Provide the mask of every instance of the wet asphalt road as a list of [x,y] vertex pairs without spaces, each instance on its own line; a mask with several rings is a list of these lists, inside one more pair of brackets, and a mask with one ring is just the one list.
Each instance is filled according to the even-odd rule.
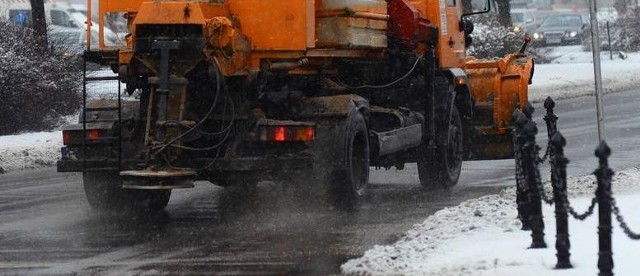
[[[335,210],[321,200],[303,194],[298,190],[262,182],[256,197],[245,201],[241,192],[222,188],[200,181],[194,189],[175,191],[165,212],[155,215],[98,214],[90,210],[85,200],[79,174],[55,172],[55,168],[0,174],[0,275],[54,275],[58,274],[141,275],[175,274],[262,275],[278,274],[317,275],[339,274],[339,265],[350,258],[358,257],[374,245],[393,243],[415,224],[421,222],[436,211],[471,198],[493,193],[514,184],[512,160],[466,162],[459,184],[452,189],[426,192],[420,188],[415,166],[409,165],[402,171],[372,169],[371,184],[363,205],[353,213]],[[588,97],[557,102],[558,128],[568,139],[569,176],[591,173],[598,163],[592,153],[597,145],[595,98]],[[605,96],[605,104],[607,141],[614,151],[610,163],[614,170],[638,164],[640,153],[640,118],[636,115],[640,90]],[[536,103],[535,119],[541,130],[538,139],[543,148],[546,135],[543,122],[544,108]],[[543,177],[548,177],[548,166],[541,166]]]

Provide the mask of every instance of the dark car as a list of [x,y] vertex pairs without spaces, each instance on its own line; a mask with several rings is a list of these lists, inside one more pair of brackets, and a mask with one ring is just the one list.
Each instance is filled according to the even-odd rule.
[[538,29],[534,32],[532,36],[534,44],[545,45],[556,45],[581,44],[583,40],[588,32],[588,26],[586,17],[578,14],[553,14],[544,19],[544,20]]

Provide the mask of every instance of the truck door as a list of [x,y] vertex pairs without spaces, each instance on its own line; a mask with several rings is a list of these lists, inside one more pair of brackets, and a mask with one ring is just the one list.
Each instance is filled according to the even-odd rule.
[[465,55],[465,43],[464,34],[460,29],[459,25],[461,13],[461,0],[437,0],[439,3],[438,18],[440,22],[439,27],[439,44],[437,48],[439,60],[439,68],[446,68],[455,67],[459,68],[463,67]]

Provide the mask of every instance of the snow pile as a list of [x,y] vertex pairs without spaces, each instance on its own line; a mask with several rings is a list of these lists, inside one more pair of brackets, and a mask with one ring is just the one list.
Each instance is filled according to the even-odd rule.
[[[556,262],[554,245],[555,229],[555,220],[552,206],[544,206],[546,240],[548,249],[527,249],[531,242],[530,232],[520,230],[520,222],[516,219],[515,188],[508,188],[498,195],[492,195],[466,201],[458,206],[447,208],[437,212],[422,223],[416,225],[402,238],[394,244],[386,246],[376,246],[366,252],[362,257],[348,261],[341,267],[343,274],[352,275],[506,275],[595,275],[597,271],[597,211],[583,223],[569,218],[570,239],[582,241],[571,246],[573,270],[552,270]],[[613,181],[614,195],[636,193],[634,196],[619,195],[615,196],[623,214],[629,220],[640,216],[639,190],[640,168],[635,167],[616,173]],[[614,260],[617,275],[632,275],[636,262],[632,256],[640,249],[640,242],[629,240],[619,229],[614,220]],[[569,178],[567,182],[571,205],[581,213],[589,205],[594,194],[596,185],[595,178],[591,175]],[[640,225],[640,220],[627,221],[637,230]],[[574,196],[584,196],[577,200]]]
[[19,135],[0,136],[0,173],[15,170],[29,168],[35,168],[55,165],[56,160],[60,157],[60,149],[62,146],[62,136],[61,131],[50,132],[30,133]]
[[[443,263],[444,268],[455,265],[444,260],[433,262],[438,258],[445,256],[450,252],[443,251],[442,245],[450,242],[454,242],[462,236],[474,236],[484,232],[516,232],[521,226],[516,218],[517,214],[514,200],[505,194],[485,196],[477,199],[469,200],[457,206],[443,209],[427,219],[423,223],[415,225],[413,229],[407,232],[404,237],[394,244],[389,246],[376,245],[373,249],[367,251],[363,257],[351,260],[341,266],[345,274],[366,275],[413,275],[440,275],[439,269],[435,269],[434,264]],[[455,263],[466,263],[465,260],[450,260]],[[424,274],[428,271],[439,272],[432,274]],[[470,267],[475,271],[481,267]]]

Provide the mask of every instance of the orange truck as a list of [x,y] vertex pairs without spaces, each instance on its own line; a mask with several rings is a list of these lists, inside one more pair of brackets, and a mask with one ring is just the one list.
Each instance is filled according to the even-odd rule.
[[473,28],[469,17],[479,12],[464,13],[461,1],[439,0],[100,0],[97,8],[100,31],[116,13],[127,24],[126,46],[107,47],[100,38],[98,50],[85,51],[85,62],[98,62],[110,66],[118,77],[84,77],[85,91],[88,83],[116,79],[125,85],[124,93],[139,93],[139,99],[134,101],[114,100],[86,100],[78,123],[66,126],[63,131],[64,145],[57,167],[59,172],[82,172],[87,200],[95,210],[127,209],[160,210],[167,206],[172,189],[193,187],[196,181],[207,180],[221,186],[241,185],[250,189],[260,181],[268,180],[318,191],[339,206],[354,206],[364,193],[369,179],[370,166],[403,169],[406,163],[416,163],[421,185],[426,188],[447,187],[458,183],[463,160],[513,158],[511,113],[524,107],[533,71],[533,60],[521,51],[496,60],[481,60],[465,55]]

